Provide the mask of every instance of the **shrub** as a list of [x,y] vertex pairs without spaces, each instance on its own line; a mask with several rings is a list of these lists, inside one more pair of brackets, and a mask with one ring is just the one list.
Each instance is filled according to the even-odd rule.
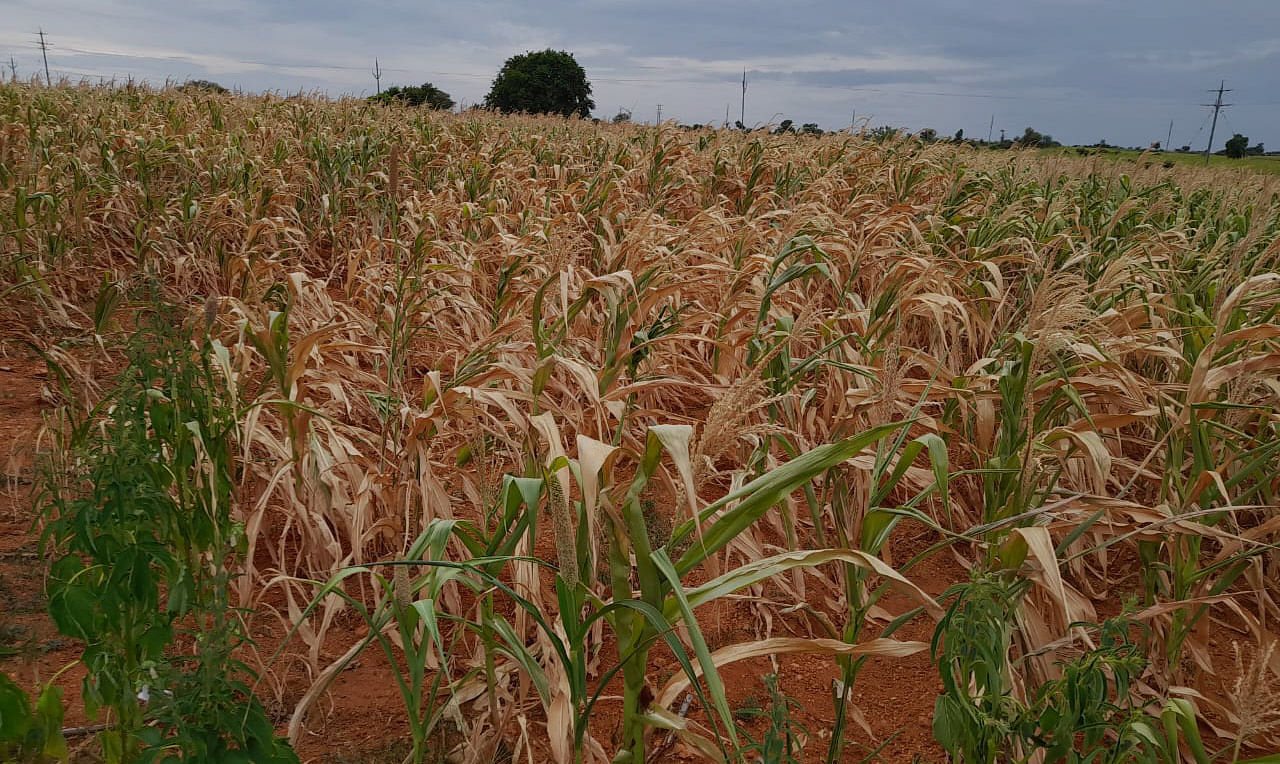
[[[231,607],[229,589],[237,560],[245,555],[243,526],[231,517],[235,451],[233,443],[238,416],[212,360],[220,345],[207,339],[194,342],[188,325],[174,309],[159,303],[127,345],[129,364],[100,408],[107,415],[73,423],[68,432],[68,462],[46,482],[45,511],[49,520],[43,541],[55,556],[48,580],[48,609],[61,634],[83,641],[83,701],[91,717],[106,708],[112,717],[99,736],[107,762],[126,762],[174,748],[197,761],[297,762],[291,750],[274,736],[273,726],[245,683],[253,674],[235,655],[245,640],[239,616]],[[182,655],[171,649],[180,642]]]
[[454,108],[455,103],[448,93],[427,82],[419,86],[392,86],[378,94],[369,98],[370,101],[385,103],[398,103],[403,105],[416,107],[425,105],[429,108],[446,110]]
[[179,89],[185,92],[206,92],[220,94],[228,94],[230,91],[216,82],[200,79],[186,81]]

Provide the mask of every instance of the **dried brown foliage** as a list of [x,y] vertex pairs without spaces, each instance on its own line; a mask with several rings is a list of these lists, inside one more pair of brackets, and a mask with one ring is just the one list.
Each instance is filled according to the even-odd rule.
[[[949,458],[949,504],[932,495],[914,507],[951,533],[997,524],[954,548],[974,563],[989,558],[1012,526],[1045,528],[1050,560],[1029,556],[1024,573],[1038,581],[1021,624],[1028,651],[1065,638],[1069,624],[1129,595],[1154,628],[1152,689],[1210,680],[1212,630],[1265,631],[1277,616],[1276,557],[1255,552],[1274,542],[1280,354],[1278,244],[1274,182],[1247,174],[1154,168],[1123,175],[1113,165],[898,142],[603,125],[555,119],[372,109],[367,104],[8,85],[0,89],[0,212],[8,228],[0,237],[1,319],[62,360],[82,407],[96,399],[92,364],[110,364],[144,282],[198,316],[225,349],[224,368],[244,408],[239,504],[250,550],[239,601],[299,625],[313,673],[333,657],[322,647],[343,609],[336,600],[300,623],[311,579],[398,554],[434,518],[484,518],[501,472],[542,471],[556,451],[594,442],[599,463],[624,463],[605,446],[640,452],[648,424],[694,424],[691,497],[673,468],[653,496],[674,517],[804,450],[891,420],[911,419],[910,436],[940,435]],[[822,485],[816,511],[775,511],[721,554],[726,565],[782,548],[819,546],[843,520]],[[824,572],[775,580],[756,606],[763,629],[787,600],[843,604],[837,575]],[[1249,736],[1274,733],[1274,708],[1248,710],[1264,694],[1267,650],[1241,671],[1233,702]],[[585,498],[557,479],[547,546],[517,550],[571,567],[573,525],[563,505]],[[839,511],[866,513],[873,456],[846,465],[852,498]],[[904,502],[936,481],[922,454],[884,506]],[[516,583],[530,600],[555,608],[544,578],[531,568]],[[1184,575],[1235,557],[1245,560],[1237,580]],[[999,502],[981,470],[999,468],[1019,477]],[[111,306],[99,286],[118,284],[124,299]],[[445,606],[463,614],[470,605],[450,589]],[[611,484],[588,509],[609,512]],[[527,687],[504,701],[528,710]],[[780,279],[790,266],[810,266],[800,278]]]

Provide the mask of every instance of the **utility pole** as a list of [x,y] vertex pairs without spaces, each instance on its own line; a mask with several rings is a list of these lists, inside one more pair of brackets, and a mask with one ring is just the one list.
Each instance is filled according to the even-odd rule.
[[747,89],[747,70],[744,68],[742,84],[742,93],[741,108],[739,124],[745,129],[745,97]]
[[1207,91],[1217,93],[1216,101],[1212,104],[1202,104],[1202,106],[1211,107],[1214,109],[1211,131],[1208,144],[1205,150],[1205,166],[1208,166],[1218,116],[1221,109],[1231,106],[1233,104],[1223,104],[1222,97],[1225,92],[1231,92],[1231,89],[1225,89],[1225,81],[1221,80],[1219,89]]
[[381,93],[380,80],[382,72],[377,58],[375,56],[375,65],[372,70],[372,74],[375,80],[377,92],[378,96]]
[[1172,151],[1171,146],[1171,139],[1173,126],[1173,122],[1171,119],[1166,141],[1164,145],[1164,151],[1167,152]]
[[657,106],[657,111],[656,124],[661,126],[662,118],[661,120],[662,110],[662,104],[658,103]]
[[51,80],[48,67],[47,58],[47,44],[43,30],[41,28],[38,33],[39,35],[39,45],[42,52],[47,87],[51,87]]
[[730,116],[730,104],[726,102],[726,111],[725,115],[724,122],[725,127],[728,127],[728,124]]
[[9,59],[9,67],[11,71],[11,77],[14,82],[18,81],[17,80],[16,67],[16,63],[12,55],[11,55]]
[[990,120],[987,141],[988,144],[991,143],[993,129],[994,123],[994,114],[992,114]]

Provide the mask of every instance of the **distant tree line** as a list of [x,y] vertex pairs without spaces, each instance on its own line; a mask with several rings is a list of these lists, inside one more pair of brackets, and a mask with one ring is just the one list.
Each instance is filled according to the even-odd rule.
[[[504,62],[483,102],[483,107],[506,113],[523,112],[588,117],[595,107],[591,86],[584,69],[569,52],[547,49],[512,56]],[[371,102],[446,110],[456,106],[451,95],[427,81],[417,86],[392,86],[370,97]],[[950,142],[985,148],[1055,148],[1063,145],[1050,135],[1027,126],[1021,136],[993,141],[965,138],[963,129],[957,130]],[[1232,158],[1266,154],[1262,142],[1250,146],[1248,137],[1236,132],[1216,154]],[[815,123],[803,123],[798,129],[792,119],[785,119],[769,131],[776,135],[789,134],[821,135],[825,132]],[[909,132],[892,126],[880,126],[863,130],[865,136],[876,142],[892,140]],[[186,91],[226,94],[227,89],[212,80],[188,80],[179,89]],[[941,140],[935,128],[924,128],[913,136],[922,143],[933,143]],[[620,109],[612,119],[613,124],[629,123],[633,118],[630,109]],[[1115,148],[1104,139],[1078,150]],[[733,129],[750,131],[741,121],[736,121]],[[1183,145],[1175,151],[1190,154],[1191,146]],[[701,129],[703,125],[680,125],[688,129]],[[1161,144],[1157,142],[1150,145],[1151,150],[1161,150]]]
[[[941,140],[959,144],[963,143],[971,146],[1008,149],[1016,147],[1021,148],[1047,148],[1060,147],[1062,144],[1047,133],[1042,133],[1028,125],[1021,137],[1004,139],[997,141],[989,141],[977,139],[965,139],[964,129],[959,129],[950,139],[940,138],[938,132],[933,128],[925,128],[915,133],[915,138],[925,143],[933,143]],[[876,127],[866,132],[874,140],[886,140],[905,131],[889,127]]]
[[820,135],[825,132],[816,123],[804,123],[798,130],[794,125],[793,120],[788,119],[784,119],[776,128],[772,130],[773,134],[793,134]]

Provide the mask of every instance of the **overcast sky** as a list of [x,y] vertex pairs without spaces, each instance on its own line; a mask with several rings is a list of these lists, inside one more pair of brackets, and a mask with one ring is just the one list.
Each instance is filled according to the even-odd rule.
[[633,109],[636,120],[652,121],[661,102],[663,118],[701,124],[739,118],[742,70],[747,69],[746,124],[789,119],[835,129],[856,120],[984,138],[994,115],[994,133],[1019,134],[1028,124],[1067,143],[1141,145],[1164,140],[1173,120],[1173,145],[1202,149],[1209,135],[1207,90],[1226,79],[1231,106],[1218,126],[1215,150],[1235,131],[1280,150],[1280,0],[987,0],[978,4],[951,0],[805,1],[596,0],[416,2],[393,0],[375,3],[332,0],[221,0],[199,3],[145,0],[0,0],[0,62],[13,55],[20,77],[43,71],[34,33],[43,27],[50,43],[49,66],[54,76],[133,77],[154,82],[203,78],[248,90],[320,90],[332,95],[373,93],[373,58],[381,60],[383,86],[430,81],[466,105],[482,100],[497,69],[510,54],[552,47],[574,53],[593,84],[597,116],[610,117],[621,108]]

